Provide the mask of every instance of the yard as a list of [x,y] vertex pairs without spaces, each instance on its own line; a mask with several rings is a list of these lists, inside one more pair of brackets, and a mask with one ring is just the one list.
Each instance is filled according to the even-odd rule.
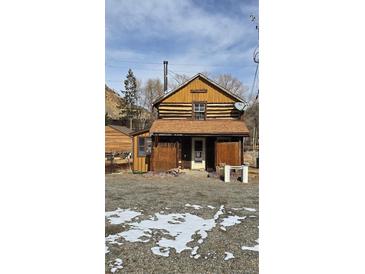
[[225,183],[216,178],[208,178],[206,172],[189,171],[176,177],[170,175],[134,174],[106,174],[106,225],[105,232],[106,240],[105,261],[106,273],[258,273],[259,254],[258,250],[259,242],[259,220],[258,177],[250,178],[249,185],[238,182]]

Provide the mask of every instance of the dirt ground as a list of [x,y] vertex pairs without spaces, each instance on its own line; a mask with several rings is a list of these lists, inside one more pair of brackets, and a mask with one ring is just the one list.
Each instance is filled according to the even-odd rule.
[[[228,227],[226,231],[221,230],[218,226],[208,232],[208,236],[200,246],[198,250],[201,257],[197,259],[191,257],[191,250],[185,250],[177,254],[174,249],[170,250],[170,257],[164,257],[153,254],[150,249],[157,244],[153,239],[147,243],[135,242],[129,242],[122,239],[122,244],[108,244],[109,251],[106,255],[105,263],[106,273],[111,273],[111,265],[116,258],[123,259],[123,268],[118,270],[114,273],[259,273],[259,252],[241,249],[242,246],[255,246],[259,237],[259,192],[258,175],[251,177],[248,185],[237,181],[226,183],[216,178],[208,178],[206,172],[189,171],[176,177],[168,175],[134,174],[125,173],[121,174],[106,174],[106,211],[112,211],[118,208],[125,209],[132,209],[143,212],[141,219],[150,217],[159,212],[167,213],[191,213],[205,219],[212,218],[222,204],[224,207],[224,211],[220,218],[234,214],[241,217],[247,216],[241,223]],[[118,233],[128,229],[128,225],[112,225],[106,220],[105,236]],[[225,252],[233,253],[235,258],[225,261]],[[203,206],[199,209],[184,206],[187,204]],[[255,211],[248,211],[242,207],[257,209]],[[207,205],[214,206],[215,210],[206,206]],[[193,247],[193,242],[187,245]]]

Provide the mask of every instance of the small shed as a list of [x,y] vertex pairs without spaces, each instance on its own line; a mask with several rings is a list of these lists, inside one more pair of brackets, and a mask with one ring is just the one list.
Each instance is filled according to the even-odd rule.
[[106,153],[115,152],[132,152],[132,137],[131,135],[132,131],[126,127],[117,125],[107,125],[109,126],[105,126],[105,151]]
[[152,144],[149,132],[149,129],[144,129],[146,130],[137,131],[131,134],[133,137],[133,172],[145,172],[149,171],[150,164],[150,160],[151,148]]

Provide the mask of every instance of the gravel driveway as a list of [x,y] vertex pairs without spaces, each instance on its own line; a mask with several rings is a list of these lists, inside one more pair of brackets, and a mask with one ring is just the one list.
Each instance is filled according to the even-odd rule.
[[[111,212],[106,219],[105,235],[108,240],[106,247],[105,261],[106,273],[258,273],[259,252],[258,251],[259,201],[258,197],[259,189],[258,178],[251,179],[249,185],[238,182],[225,183],[215,178],[208,178],[206,172],[189,171],[176,177],[168,175],[136,174],[106,174],[106,211]],[[174,242],[175,237],[168,234],[168,229],[177,225],[188,225],[188,217],[210,224],[210,228],[205,227],[207,234],[205,238],[193,233],[182,251],[178,249],[161,247],[163,242]],[[163,218],[169,216],[179,217],[175,223],[169,221],[165,229],[148,228],[149,232],[139,230],[142,224],[153,225]],[[133,236],[135,232],[146,234],[134,242],[124,235],[128,233]],[[119,208],[117,213],[113,212]]]

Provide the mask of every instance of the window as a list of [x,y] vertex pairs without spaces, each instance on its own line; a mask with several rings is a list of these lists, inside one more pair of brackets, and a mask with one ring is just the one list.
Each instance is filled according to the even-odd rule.
[[194,119],[197,120],[205,120],[205,103],[194,103],[193,105],[194,115]]
[[138,137],[138,157],[144,157],[150,155],[151,155],[152,143],[152,141],[150,137]]

